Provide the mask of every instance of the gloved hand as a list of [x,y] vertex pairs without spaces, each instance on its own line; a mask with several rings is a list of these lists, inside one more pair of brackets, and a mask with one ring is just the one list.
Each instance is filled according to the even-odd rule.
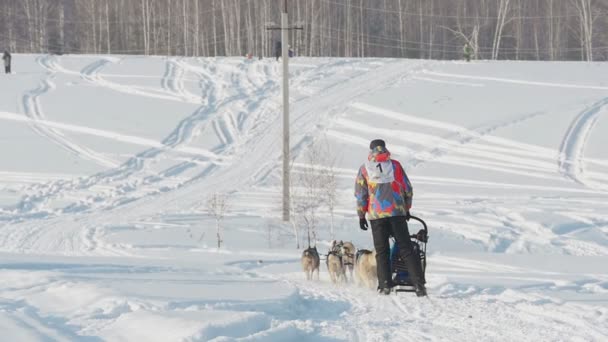
[[366,219],[364,218],[360,218],[359,222],[360,226],[360,229],[366,231],[368,228],[368,224]]
[[409,221],[411,217],[410,212],[408,211],[405,216],[406,221],[410,222]]
[[422,242],[428,242],[428,238],[427,234],[425,230],[421,229],[421,231],[420,229],[416,235],[416,239]]

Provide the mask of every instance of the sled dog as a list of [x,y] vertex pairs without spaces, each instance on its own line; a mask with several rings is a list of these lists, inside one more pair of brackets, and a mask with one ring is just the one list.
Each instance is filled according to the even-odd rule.
[[355,247],[352,242],[346,241],[348,242],[341,242],[342,248],[341,248],[343,263],[345,270],[349,270],[350,281],[354,281],[353,274],[354,267],[355,261],[355,255],[356,251]]
[[346,282],[344,268],[342,257],[339,252],[332,250],[331,249],[327,256],[326,262],[331,281],[335,284],[339,282]]
[[355,273],[357,280],[358,284],[374,290],[377,286],[377,273],[376,252],[363,249],[358,251],[356,255],[355,266]]
[[301,260],[302,268],[306,275],[306,280],[312,280],[314,271],[316,271],[316,279],[319,280],[320,257],[317,250],[315,245],[315,247],[310,247],[304,250],[302,254]]

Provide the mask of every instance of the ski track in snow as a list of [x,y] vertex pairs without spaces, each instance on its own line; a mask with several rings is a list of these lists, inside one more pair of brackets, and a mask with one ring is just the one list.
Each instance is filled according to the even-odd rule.
[[[212,126],[222,144],[216,152],[232,156],[240,161],[240,166],[251,170],[252,178],[239,178],[230,163],[223,166],[202,158],[192,158],[180,161],[159,171],[153,171],[149,166],[165,158],[168,150],[149,149],[128,160],[123,166],[78,181],[51,183],[47,191],[38,187],[38,195],[25,197],[13,220],[56,215],[44,209],[54,198],[81,198],[62,209],[62,213],[81,212],[97,208],[119,210],[127,216],[136,216],[157,206],[178,209],[182,200],[202,191],[197,185],[202,180],[215,179],[213,187],[205,186],[204,192],[237,190],[253,182],[263,185],[276,171],[280,156],[270,157],[266,152],[280,140],[267,134],[280,124],[267,114],[277,109],[277,104],[265,99],[278,91],[278,83],[267,80],[267,75],[277,69],[267,64],[256,64],[254,68],[242,63],[232,66],[214,65],[209,69],[204,59],[200,60],[202,66],[186,63],[181,59],[167,59],[165,73],[160,81],[162,91],[177,97],[195,97],[185,86],[183,80],[187,71],[196,75],[200,80],[204,104],[190,116],[183,120],[162,143],[170,147],[187,144],[208,125]],[[340,126],[364,132],[372,131],[400,140],[403,133],[377,130],[339,115],[325,127],[309,124],[320,120],[310,119],[310,115],[328,116],[353,108],[421,126],[441,130],[446,133],[438,136],[428,136],[412,131],[407,132],[408,144],[418,141],[419,145],[434,146],[416,151],[406,165],[414,166],[421,162],[432,161],[542,179],[559,179],[555,174],[555,151],[506,139],[494,137],[490,133],[500,128],[522,123],[543,113],[531,113],[489,126],[472,130],[456,125],[411,116],[352,101],[373,89],[391,86],[387,81],[398,82],[412,78],[427,67],[426,62],[414,63],[405,68],[391,61],[379,65],[371,77],[358,72],[344,81],[324,82],[333,77],[338,81],[344,68],[358,70],[355,62],[331,61],[318,67],[297,71],[293,81],[297,108],[292,114],[294,137],[292,153],[297,154],[312,142],[319,131],[326,131],[332,137],[345,138],[350,143],[366,145],[368,140],[338,132]],[[102,67],[110,65],[110,61],[104,59],[92,63],[83,69],[83,76],[96,80]],[[474,183],[431,178],[426,183],[453,185]],[[505,243],[515,246],[519,243],[511,237],[506,240],[498,240],[495,248],[507,248]],[[240,156],[240,146],[244,144],[259,153]],[[475,186],[501,188],[504,184],[476,181]],[[213,79],[218,67],[230,70],[226,77]],[[393,141],[393,151],[411,154],[410,150]],[[505,221],[499,215],[494,221],[498,229],[505,229]],[[276,204],[255,204],[261,209],[272,211]],[[567,193],[585,194],[585,190],[562,188]],[[543,189],[547,187],[522,185],[522,189],[529,188]],[[244,107],[250,117],[242,120]],[[86,192],[98,188],[92,196]],[[320,101],[314,94],[324,94]],[[54,63],[54,69],[61,70],[60,66]],[[558,186],[551,191],[561,191]],[[364,75],[364,83],[358,78]],[[87,194],[84,200],[79,194]],[[87,242],[87,246],[97,246]]]
[[[558,157],[558,151],[497,137],[490,135],[494,130],[511,125],[516,125],[543,114],[541,113],[527,113],[513,119],[475,130],[470,130],[460,126],[421,119],[416,119],[415,123],[446,131],[447,135],[443,135],[443,143],[437,144],[437,140],[426,142],[427,146],[435,146],[431,151],[414,154],[420,161],[425,154],[443,163],[471,167],[527,177],[542,179],[561,180],[556,174],[555,161]],[[243,188],[249,182],[263,184],[269,176],[277,172],[278,157],[268,158],[268,143],[274,144],[278,143],[278,138],[271,140],[260,135],[276,129],[262,123],[257,124],[256,131],[243,132],[241,138],[251,151],[260,152],[256,155],[248,154],[246,159],[238,158],[241,167],[252,171],[253,179],[244,179],[236,175],[236,170],[224,172],[217,169],[192,179],[188,187],[180,188],[158,199],[162,204],[155,201],[149,201],[138,203],[137,207],[124,207],[144,212],[156,206],[160,206],[169,210],[178,210],[181,200],[197,194],[219,191],[229,192]],[[314,82],[330,77],[332,68],[325,66],[322,77],[301,83],[300,79],[306,79],[307,72],[315,76],[314,71],[308,69],[295,77],[293,83],[299,84],[294,93],[299,89],[310,87],[313,91],[305,90],[306,97],[296,100],[299,109],[292,113],[292,131],[302,132],[294,141],[292,151],[295,155],[313,141],[312,137],[326,130],[331,137],[336,131],[333,124],[326,127],[308,125],[319,120],[314,119],[305,123],[314,130],[308,134],[306,126],[299,127],[298,117],[303,117],[303,113],[338,113],[346,107],[332,103],[348,103],[359,96],[357,84],[378,84],[379,89],[391,85],[382,81],[382,76],[369,79],[352,78],[349,83],[339,82],[340,88],[331,83],[328,87],[314,87]],[[489,250],[527,249],[530,243],[537,244],[536,237],[530,238],[519,229],[507,228],[508,219],[495,212],[490,229],[496,232],[506,229],[512,230],[516,233],[506,238],[502,234],[488,235],[487,240],[482,237],[480,241],[487,241]],[[560,235],[552,232],[550,227],[541,227],[539,235],[547,234],[554,239],[547,242],[550,248],[566,249],[574,253],[584,253],[601,254],[605,252],[605,248],[583,243],[564,242]],[[382,72],[376,72],[375,75],[404,75],[394,77],[398,81],[424,68],[426,64],[418,64],[397,72],[386,69]],[[309,106],[306,99],[315,91],[325,94],[328,99],[335,99],[330,103],[315,99]],[[254,206],[272,213],[277,207],[276,202],[266,200]],[[563,186],[564,193],[593,194],[600,195],[604,192],[587,191],[583,189],[570,189]],[[358,137],[348,142],[364,146],[368,145],[368,140]],[[400,113],[393,113],[390,118],[413,121]],[[522,189],[531,189],[546,190],[548,187],[520,185]],[[197,186],[199,179],[212,180],[211,187],[207,181],[203,188]],[[484,187],[490,186],[500,189],[504,184],[478,183]],[[462,234],[462,226],[450,223],[454,230]],[[337,69],[344,67],[343,63],[333,63]],[[399,150],[400,146],[397,142],[392,148]],[[446,184],[442,179],[432,183]],[[390,69],[391,62],[382,66]],[[338,124],[345,119],[337,117]],[[220,136],[226,131],[218,129]],[[400,151],[409,154],[410,149]],[[477,240],[481,237],[469,234]],[[559,186],[550,191],[559,191]],[[464,182],[447,184],[469,184]],[[137,212],[129,211],[126,216]],[[375,112],[379,108],[371,106]],[[259,112],[253,111],[253,117]],[[463,150],[468,157],[461,154]]]
[[[555,168],[552,160],[538,161],[537,149],[520,148],[514,149],[511,142],[504,139],[495,139],[494,144],[488,144],[487,137],[495,130],[517,124],[543,114],[536,113],[527,114],[517,119],[474,130],[424,119],[424,121],[413,116],[386,110],[378,107],[354,103],[353,108],[407,122],[413,123],[420,126],[444,130],[448,133],[442,136],[434,135],[429,135],[412,130],[405,130],[394,131],[369,127],[362,123],[347,119],[338,120],[339,127],[345,127],[366,133],[371,131],[400,141],[392,149],[397,152],[402,152],[406,155],[413,155],[408,162],[408,166],[415,167],[423,163],[433,161],[456,165],[476,166],[477,168],[546,179],[550,177],[560,179],[554,175]],[[366,140],[361,137],[351,136],[334,129],[329,133],[338,138],[354,143],[364,144]],[[411,145],[419,146],[413,154],[404,145],[405,141]]]
[[[118,165],[118,162],[101,154],[80,145],[67,137],[58,130],[42,125],[33,124],[33,129],[40,135],[48,139],[57,144],[62,148],[84,159],[91,160],[105,167],[114,167]],[[42,81],[39,87],[24,94],[22,102],[24,112],[27,116],[35,121],[42,120],[43,122],[46,118],[40,102],[39,97],[46,94],[56,87],[52,80],[56,71],[51,60],[52,56],[37,57],[37,63],[49,71],[49,75]]]
[[413,79],[418,80],[435,83],[450,85],[460,85],[474,87],[484,87],[484,84],[478,83],[474,83],[460,82],[443,80],[430,78],[426,77],[422,77],[416,76],[417,77],[413,77]]
[[[135,172],[139,170],[145,171],[144,163],[151,158],[157,158],[158,150],[152,149],[144,152],[126,162],[122,167],[115,169],[74,182],[70,185],[62,183],[50,186],[49,191],[37,196],[31,196],[24,199],[20,205],[20,214],[14,215],[14,219],[21,220],[38,216],[45,217],[52,213],[43,209],[52,198],[58,196],[65,197],[70,191],[80,193],[85,190],[102,185],[103,191],[97,193],[84,200],[80,200],[64,208],[63,213],[88,211],[93,207],[118,209],[124,206],[125,214],[133,213],[132,204],[138,203],[135,207],[138,211],[148,207],[159,205],[146,192],[139,194],[140,198],[146,197],[144,202],[137,202],[138,197],[128,196],[136,191],[141,184],[157,178],[152,175],[146,175],[142,177]],[[243,144],[249,144],[264,135],[268,128],[255,120],[261,115],[267,115],[268,111],[277,109],[274,105],[269,106],[259,106],[261,99],[245,95],[252,90],[257,94],[264,94],[270,89],[279,90],[276,83],[265,82],[261,89],[257,89],[250,81],[242,83],[242,77],[232,76],[228,78],[228,84],[235,88],[236,95],[227,96],[225,100],[214,108],[215,112],[222,113],[222,107],[232,103],[245,102],[246,108],[254,109],[250,122],[254,123],[252,133],[244,133],[247,139],[243,139]],[[196,187],[183,187],[200,179],[209,179],[209,167],[205,167],[190,180],[186,180],[179,186],[173,188],[171,192],[164,191],[161,200],[175,203],[175,199],[171,194],[184,195],[179,190],[183,188],[187,193],[201,191]],[[240,179],[234,173],[240,169],[234,169],[230,172],[215,172],[219,176],[214,183],[218,185],[225,185],[230,184],[231,188],[238,188],[240,183],[228,180]],[[320,108],[326,108],[328,101],[317,103],[313,100],[312,105],[302,106],[306,110],[298,116],[310,113],[321,112]],[[86,74],[93,75],[99,72],[100,67],[109,63],[104,61],[98,61],[85,68]],[[37,236],[34,232],[40,231],[37,227],[31,227],[32,233],[23,241],[22,248],[26,246],[32,247],[38,244],[29,237]],[[347,95],[345,99],[357,97],[359,93],[341,87],[328,89]],[[250,158],[250,162],[241,161],[241,167],[248,168],[247,164],[254,165],[259,163],[258,155],[253,155],[256,159]],[[178,135],[183,129],[176,129],[168,141],[184,141]],[[266,149],[273,146],[275,139],[266,135]],[[80,247],[83,243],[76,243],[77,248],[82,248],[87,253],[94,252],[86,247]],[[177,167],[178,170],[190,168],[190,164],[185,163]],[[381,78],[391,79],[390,73],[381,73]],[[357,88],[362,92],[366,91],[363,81]],[[173,176],[175,168],[168,170]],[[213,188],[207,187],[206,192],[211,192]],[[270,120],[265,124],[276,124]],[[274,167],[274,161],[267,166]],[[115,251],[103,252],[99,253],[116,253]],[[84,243],[87,247],[94,244]],[[259,72],[271,72],[267,69]],[[56,229],[65,229],[58,225]],[[248,182],[248,178],[240,181]],[[119,182],[118,186],[111,184]],[[73,235],[77,240],[79,235]],[[103,199],[107,196],[110,201]],[[342,66],[337,63],[336,68]],[[108,187],[115,190],[108,191]],[[35,210],[42,210],[38,214]],[[406,73],[411,71],[406,68]],[[265,160],[267,155],[262,155]],[[353,80],[353,84],[358,82]],[[251,76],[255,78],[260,76]]]
[[[179,123],[172,133],[161,142],[162,148],[152,148],[144,151],[131,158],[121,166],[83,179],[51,185],[48,191],[44,192],[40,195],[26,198],[19,206],[23,209],[32,209],[41,206],[30,204],[37,202],[47,203],[55,196],[65,196],[67,192],[79,192],[96,187],[103,186],[103,193],[95,195],[86,201],[80,201],[66,207],[63,211],[81,211],[87,209],[92,205],[103,205],[104,192],[110,201],[104,205],[111,207],[124,203],[124,199],[112,200],[117,194],[133,193],[140,186],[145,186],[152,183],[158,183],[158,188],[171,188],[179,186],[188,180],[179,178],[179,170],[187,170],[200,164],[204,169],[210,165],[205,158],[194,158],[189,162],[184,162],[158,174],[148,170],[146,166],[148,161],[158,162],[161,154],[165,154],[189,141],[190,137],[200,124],[215,110],[211,102],[207,106],[202,106]],[[184,74],[178,63],[168,62],[167,72],[161,82],[167,91],[184,98],[189,98],[189,102],[194,102],[193,95],[185,91],[181,79]],[[82,77],[91,81],[105,84],[97,75],[102,68],[110,63],[108,60],[103,59],[90,64],[83,69]],[[207,100],[213,102],[213,87],[207,90]],[[139,196],[145,196],[145,192]],[[112,191],[107,190],[114,187]]]
[[7,315],[16,327],[17,326],[21,330],[23,340],[40,340],[67,341],[77,340],[80,336],[64,328],[61,328],[59,324],[53,322],[37,314],[36,308],[29,305],[24,301],[8,301],[0,300],[0,317]]
[[[395,60],[382,66],[383,70],[378,72],[367,74],[358,73],[356,77],[349,78],[346,83],[339,82],[339,87],[334,83],[318,91],[326,95],[321,99],[305,97],[297,102],[297,109],[291,112],[291,130],[298,133],[292,136],[292,153],[296,155],[313,141],[315,136],[326,128],[316,125],[311,125],[311,122],[331,121],[330,116],[340,112],[340,108],[346,108],[345,104],[370,91],[370,84],[376,85],[374,89],[386,87],[400,80],[395,75],[402,77],[423,69],[424,61],[410,66],[399,65]],[[228,193],[251,184],[252,179],[244,178],[239,176],[240,169],[249,169],[251,174],[264,176],[254,178],[255,182],[263,182],[270,172],[277,169],[280,154],[275,147],[280,141],[279,137],[275,135],[268,135],[267,132],[280,130],[281,121],[275,119],[256,124],[255,129],[242,133],[241,144],[247,146],[243,156],[235,159],[240,161],[238,168],[227,166],[225,172],[216,172],[205,179],[207,185],[202,189],[196,186],[179,189],[158,199],[163,202],[162,207],[169,208],[176,208],[184,196],[188,197],[195,193],[205,192],[210,193],[219,189]],[[307,73],[314,74],[314,70],[307,69],[302,75],[295,77],[294,83],[298,84],[298,77],[304,78]],[[159,205],[158,203],[148,202],[137,207],[136,210],[144,210],[149,205]],[[337,71],[344,67],[343,63],[332,63],[332,68]],[[261,108],[253,112],[254,119],[259,110],[266,114],[267,108]],[[278,92],[278,87],[274,85],[274,89]],[[209,182],[214,186],[209,186]]]
[[[134,201],[138,198],[128,196],[140,187],[146,187],[150,184],[159,183],[153,188],[141,191],[137,196],[141,197],[157,192],[183,185],[187,180],[178,178],[180,172],[199,165],[203,168],[209,168],[209,163],[203,158],[195,158],[189,162],[183,162],[179,165],[171,167],[157,175],[146,168],[146,162],[151,161],[158,161],[159,155],[168,149],[151,148],[131,158],[121,166],[89,177],[69,181],[62,180],[49,184],[46,188],[36,187],[36,194],[24,198],[17,207],[19,211],[11,220],[19,220],[53,216],[53,213],[45,209],[47,203],[51,202],[55,198],[66,198],[70,192],[78,200],[64,207],[61,212],[66,213],[87,211],[94,207],[102,207],[111,208]],[[214,107],[201,107],[188,117],[180,122],[174,131],[161,144],[170,148],[175,148],[188,141],[198,122],[205,119],[213,111]],[[91,81],[103,83],[97,75],[101,68],[107,65],[110,61],[103,59],[92,63],[83,69],[82,77]],[[42,241],[53,233],[48,232],[38,235],[42,230],[34,225],[31,231],[27,232],[21,246],[39,246],[37,241]],[[82,242],[75,244],[85,251],[90,251],[98,245],[91,242],[86,233]],[[177,87],[172,90],[179,89],[183,73],[178,72],[171,75]],[[82,235],[78,233],[79,228],[75,227],[71,238],[80,240]],[[52,244],[43,248],[57,248],[57,244]],[[99,189],[92,194],[84,192],[93,189]],[[186,96],[184,91],[179,91],[181,96]],[[69,244],[62,248],[72,249]],[[86,194],[84,200],[79,194]],[[66,230],[59,225],[57,229]]]
[[[169,100],[196,104],[200,104],[200,99],[197,97],[180,90],[176,91],[170,88],[166,89],[160,88],[162,89],[145,88],[117,83],[107,80],[100,75],[100,71],[109,64],[114,63],[116,59],[105,59],[101,59],[88,65],[81,70],[80,77],[96,85],[127,94],[148,97],[165,100]],[[175,76],[182,77],[181,73]],[[172,80],[171,82],[181,82]]]
[[[221,338],[238,341],[262,340],[267,341],[306,340],[323,341],[404,341],[483,340],[502,341],[573,340],[602,341],[608,330],[604,324],[608,311],[600,306],[560,300],[541,292],[555,286],[582,290],[593,284],[603,284],[601,279],[569,281],[549,272],[546,279],[529,279],[538,285],[524,285],[519,289],[501,287],[482,287],[433,277],[429,298],[417,298],[411,293],[379,297],[374,291],[349,284],[336,286],[330,283],[325,271],[319,281],[306,281],[301,271],[277,272],[265,267],[276,265],[292,265],[295,270],[298,260],[292,257],[286,259],[271,259],[261,263],[251,259],[240,259],[220,265],[214,271],[171,267],[103,263],[67,264],[45,261],[30,263],[6,264],[2,272],[11,285],[0,292],[4,298],[0,302],[0,318],[7,314],[15,326],[34,337],[65,341],[97,336],[133,337],[133,331],[145,326],[153,333],[155,328],[171,331],[171,336],[164,330],[148,336],[146,340],[154,341]],[[161,274],[169,275],[161,281],[178,290],[203,285],[209,282],[236,289],[243,285],[251,289],[262,284],[280,286],[289,290],[286,294],[273,299],[232,300],[228,297],[178,298],[173,291],[159,293],[145,288],[138,288],[139,296],[130,295],[130,283],[148,282]],[[525,268],[515,268],[489,262],[439,257],[433,267],[438,274],[459,273],[464,277],[508,275],[523,281],[538,271]],[[230,322],[197,319],[194,327],[190,327],[184,313],[199,314],[203,312],[231,317]],[[36,276],[26,276],[29,268]],[[64,303],[57,307],[52,303]]]
[[[483,290],[447,282],[436,288],[437,294],[431,289],[430,298],[416,298],[411,292],[386,297],[377,295],[371,290],[364,289],[351,284],[333,286],[325,273],[320,281],[305,281],[301,272],[276,275],[262,270],[250,269],[251,262],[244,262],[245,269],[270,279],[281,279],[297,289],[293,304],[305,308],[303,317],[285,317],[281,315],[281,319],[306,318],[306,310],[325,310],[312,319],[313,326],[321,332],[339,336],[349,341],[389,341],[492,340],[496,341],[519,340],[557,340],[566,339],[601,340],[606,335],[606,328],[601,326],[602,317],[588,313],[583,317],[572,319],[561,319],[586,309],[577,304],[567,303],[535,293],[520,293],[504,288],[488,288]],[[503,272],[498,264],[484,263],[475,268],[476,272],[485,273]],[[467,265],[458,260],[451,270],[456,271]],[[232,305],[220,303],[217,308],[232,308]],[[515,332],[513,326],[519,327]]]
[[[204,158],[194,158],[169,167],[157,174],[148,169],[147,164],[159,162],[169,150],[152,148],[138,154],[119,167],[77,180],[54,182],[44,188],[36,187],[36,194],[24,198],[18,206],[18,213],[10,219],[14,221],[55,216],[55,212],[44,209],[54,198],[78,198],[78,200],[63,207],[59,213],[84,212],[96,208],[114,209],[127,204],[134,203],[153,194],[168,193],[206,176],[215,166]],[[222,132],[237,131],[236,125],[231,115],[226,115],[222,108],[228,108],[235,103],[245,102],[245,107],[252,109],[258,108],[259,99],[252,102],[252,95],[265,93],[271,88],[276,88],[276,83],[267,82],[259,89],[249,81],[243,83],[243,77],[232,74],[227,84],[235,88],[234,95],[227,93],[220,99],[216,98],[216,84],[208,81],[212,74],[204,69],[189,66],[179,62],[169,61],[166,74],[161,81],[161,87],[167,87],[167,92],[174,92],[184,96],[183,84],[180,80],[184,75],[182,69],[191,70],[201,77],[201,86],[205,91],[206,103],[185,119],[181,121],[171,134],[161,143],[171,149],[190,142],[194,134],[212,121],[232,128],[225,128]],[[99,82],[98,74],[102,67],[109,64],[109,60],[102,60],[91,63],[83,69],[83,77]],[[33,225],[31,234],[27,234],[22,246],[36,246],[35,234],[41,230]],[[94,252],[91,246],[98,246],[90,242],[85,233],[85,240],[74,245],[88,253]],[[179,178],[182,171],[187,171],[194,176],[187,178]],[[100,253],[116,254],[121,252],[99,250]],[[73,238],[80,239],[81,234],[73,234]],[[229,148],[228,144],[222,147],[224,151]],[[259,107],[265,112],[267,107]],[[84,200],[80,194],[86,194]],[[56,229],[65,229],[58,225]]]
[[[597,121],[602,113],[604,113],[608,104],[608,98],[604,98],[583,111],[574,119],[567,132],[561,145],[561,154],[558,163],[560,172],[565,176],[570,178],[593,189],[597,189],[608,190],[608,184],[588,180],[585,176],[585,166],[584,155],[586,144]],[[608,181],[608,177],[603,176],[602,179]]]
[[[608,277],[603,269],[572,269],[571,273],[550,272],[539,265],[494,262],[478,256],[475,260],[432,253],[428,275],[430,299],[420,299],[409,293],[386,297],[350,284],[343,287],[331,285],[322,263],[321,281],[307,282],[299,270],[298,252],[253,251],[234,246],[222,251],[178,240],[186,233],[213,232],[203,201],[212,192],[230,193],[232,220],[227,228],[244,241],[261,233],[278,211],[281,191],[275,184],[280,172],[280,64],[235,60],[173,58],[163,59],[164,74],[156,76],[158,89],[111,82],[100,73],[118,59],[104,58],[91,62],[78,72],[63,68],[53,56],[36,60],[47,72],[39,87],[22,95],[23,108],[36,132],[83,158],[104,157],[62,136],[62,126],[48,124],[38,97],[52,95],[54,74],[83,79],[96,86],[136,96],[195,104],[195,109],[176,123],[161,140],[109,170],[77,179],[67,174],[0,171],[5,183],[28,182],[23,200],[15,207],[0,208],[0,248],[8,257],[0,266],[5,285],[0,287],[0,327],[25,340],[120,340],[323,341],[566,340],[603,341],[608,335],[606,301]],[[585,164],[606,165],[606,160],[584,158],[585,147],[608,99],[596,103],[575,117],[560,147],[552,149],[492,135],[502,129],[524,124],[545,114],[532,111],[474,127],[465,127],[363,102],[364,97],[410,80],[470,87],[487,85],[423,77],[419,75],[564,88],[569,85],[460,75],[429,71],[442,66],[428,61],[322,59],[311,64],[292,64],[292,151],[294,175],[311,167],[298,160],[313,142],[326,138],[365,150],[371,135],[390,138],[391,151],[407,156],[405,166],[416,174],[414,187],[430,189],[416,194],[416,209],[432,223],[432,245],[451,238],[488,253],[483,255],[530,255],[530,261],[554,254],[573,258],[608,254],[608,243],[603,243],[608,222],[600,212],[606,208],[606,189],[585,171]],[[336,209],[336,216],[352,222],[352,181],[357,169],[353,164],[335,168],[336,177],[349,186],[339,189],[340,202],[349,204]],[[426,175],[422,171],[431,164],[497,172],[506,179],[464,174]],[[402,130],[376,127],[370,122],[389,119],[408,126]],[[262,286],[270,299],[235,299]],[[208,150],[195,148],[203,138],[218,139]],[[265,219],[240,225],[234,221],[254,214]],[[227,288],[216,297],[207,298],[209,292]],[[561,299],[562,294],[582,296],[578,299]],[[56,262],[43,258],[47,255],[66,259]],[[23,261],[20,257],[30,253],[40,254]],[[552,214],[568,218],[553,222]],[[595,89],[599,88],[575,85],[569,88]],[[354,238],[351,228],[340,231]],[[359,119],[363,112],[370,121]]]
[[441,72],[425,71],[423,73],[429,75],[442,77],[463,79],[476,80],[489,81],[505,83],[525,85],[533,86],[550,87],[560,88],[579,89],[598,90],[603,91],[608,90],[608,87],[602,86],[583,85],[575,84],[564,83],[542,82],[533,81],[517,79],[512,79],[496,77],[477,76],[465,75]]

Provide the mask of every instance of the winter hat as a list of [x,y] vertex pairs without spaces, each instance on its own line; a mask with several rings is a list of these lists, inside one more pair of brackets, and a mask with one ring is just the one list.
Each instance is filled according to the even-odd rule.
[[384,140],[379,139],[375,139],[370,142],[370,151],[368,156],[368,160],[374,162],[382,162],[386,161],[390,159],[390,152],[386,149]]
[[370,142],[370,150],[372,150],[379,146],[383,148],[381,149],[385,149],[386,147],[384,140],[380,139],[375,139]]

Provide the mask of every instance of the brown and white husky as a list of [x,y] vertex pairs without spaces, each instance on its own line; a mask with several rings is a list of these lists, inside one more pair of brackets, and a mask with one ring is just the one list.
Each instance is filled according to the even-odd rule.
[[346,242],[341,242],[342,248],[341,246],[342,252],[342,259],[345,270],[345,273],[348,269],[350,276],[350,282],[354,281],[353,274],[354,267],[355,263],[355,256],[356,250],[354,244],[348,241]]
[[316,271],[316,280],[320,280],[319,279],[320,258],[317,250],[315,245],[315,247],[310,247],[303,251],[301,259],[302,268],[306,275],[306,280],[312,280],[314,271]]
[[356,255],[355,268],[355,273],[358,284],[374,290],[377,286],[377,273],[376,252],[362,249],[358,251]]
[[346,278],[344,270],[344,264],[343,266],[342,256],[335,252],[330,251],[327,256],[326,262],[331,281],[335,284],[339,282],[346,282]]

